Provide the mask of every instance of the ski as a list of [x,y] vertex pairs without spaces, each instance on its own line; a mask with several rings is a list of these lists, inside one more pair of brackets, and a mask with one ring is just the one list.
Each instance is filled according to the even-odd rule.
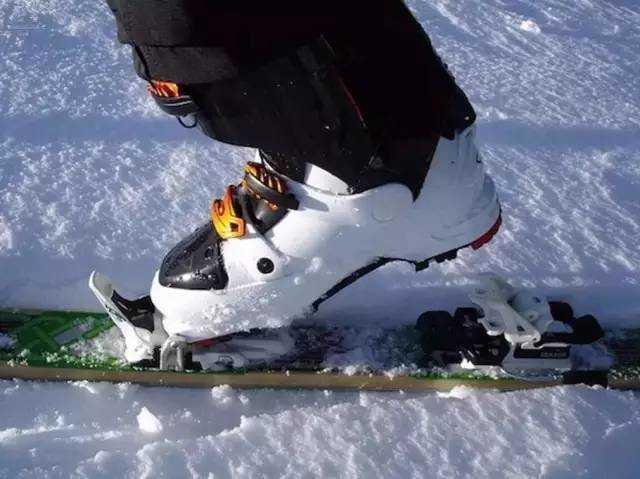
[[[419,362],[424,348],[421,328],[405,327],[389,330],[360,330],[349,327],[329,329],[315,326],[292,327],[290,332],[299,348],[298,354],[276,361],[233,370],[211,371],[175,371],[127,364],[113,355],[87,353],[100,338],[113,337],[113,323],[107,314],[86,312],[5,310],[0,312],[0,363],[0,378],[53,381],[89,381],[128,382],[151,386],[192,387],[197,388],[227,385],[238,388],[319,389],[389,391],[446,391],[458,386],[505,391],[557,386],[564,384],[596,384],[617,389],[640,389],[640,329],[626,330],[607,330],[603,338],[595,345],[585,346],[599,360],[609,358],[612,364],[602,369],[576,369],[534,377],[519,377],[481,370],[452,372],[425,362],[423,367],[406,368],[407,363]],[[331,358],[346,356],[353,350],[364,348],[383,357],[360,365],[356,371],[331,364]]]
[[[390,376],[382,374],[362,374],[348,375],[334,372],[306,371],[251,371],[231,373],[210,372],[206,373],[142,370],[112,370],[11,365],[0,363],[0,378],[47,381],[65,381],[126,382],[149,386],[198,388],[207,388],[225,385],[240,389],[307,389],[361,391],[449,391],[456,387],[463,387],[502,391],[511,391],[580,384],[601,385],[601,378],[594,382],[591,378],[577,379],[551,378],[543,380],[531,381],[515,378],[500,378],[480,377],[474,378],[438,377],[411,375]],[[633,390],[640,390],[640,375],[609,378],[607,385],[610,389]]]

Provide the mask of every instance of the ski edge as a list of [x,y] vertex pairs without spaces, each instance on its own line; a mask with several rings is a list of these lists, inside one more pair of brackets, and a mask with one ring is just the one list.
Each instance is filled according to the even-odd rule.
[[[228,373],[186,373],[167,371],[102,370],[83,368],[60,368],[14,365],[0,362],[0,379],[15,379],[45,381],[78,381],[124,383],[132,383],[147,386],[195,388],[208,388],[226,385],[239,389],[262,389],[372,391],[449,391],[455,387],[464,386],[474,389],[510,391],[545,388],[564,385],[563,379],[553,379],[541,381],[528,381],[515,378],[482,378],[478,379],[434,378],[422,378],[413,376],[359,375],[350,376],[338,373],[291,371]],[[623,379],[611,379],[607,388],[621,390],[640,390],[640,376]]]

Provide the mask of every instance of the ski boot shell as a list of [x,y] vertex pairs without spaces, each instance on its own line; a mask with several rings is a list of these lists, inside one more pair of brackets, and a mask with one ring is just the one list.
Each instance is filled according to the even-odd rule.
[[242,368],[270,362],[286,356],[294,350],[295,346],[294,340],[286,328],[252,331],[189,344],[181,337],[168,335],[162,324],[161,316],[155,309],[148,296],[133,300],[124,299],[115,289],[110,279],[94,271],[89,278],[89,286],[105,309],[113,322],[119,329],[124,339],[125,347],[123,354],[126,361],[141,367],[159,367],[160,369],[193,370],[205,369],[211,371]]
[[[296,182],[276,172],[270,172],[286,185],[286,192],[262,188],[260,194],[264,200],[285,201],[273,223],[267,226],[253,220],[234,222],[235,217],[212,216],[223,223],[229,237],[219,239],[220,231],[210,225],[204,226],[168,254],[153,280],[150,296],[167,334],[192,342],[255,328],[276,328],[289,325],[293,319],[304,315],[352,281],[389,261],[405,261],[415,264],[417,270],[426,267],[430,259],[453,259],[457,250],[469,246],[476,249],[489,240],[500,226],[500,208],[493,182],[486,174],[475,143],[475,126],[456,134],[454,140],[440,139],[425,181],[416,200],[408,187],[399,183],[390,183],[355,194],[349,194],[340,180],[312,165],[308,165],[305,182]],[[242,209],[238,199],[229,194],[214,204],[214,209]]]

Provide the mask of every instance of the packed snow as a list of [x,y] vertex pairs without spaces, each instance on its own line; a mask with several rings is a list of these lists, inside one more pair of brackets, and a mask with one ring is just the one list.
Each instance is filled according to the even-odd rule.
[[[463,300],[475,273],[492,270],[519,284],[541,286],[550,296],[571,300],[578,314],[593,312],[606,324],[624,326],[640,322],[640,8],[636,0],[542,0],[484,1],[410,0],[409,4],[478,110],[478,138],[488,168],[500,191],[505,223],[492,243],[478,252],[463,251],[459,260],[416,274],[407,266],[391,265],[362,280],[327,303],[318,320],[379,326],[411,323],[425,309],[449,308]],[[85,383],[49,384],[0,381],[0,477],[493,477],[637,477],[640,473],[637,439],[640,432],[640,398],[633,394],[577,387],[503,394],[458,390],[442,395],[243,391],[224,388],[202,391]],[[252,150],[225,147],[180,126],[156,110],[132,69],[128,51],[116,43],[114,25],[105,3],[92,0],[9,0],[0,5],[0,307],[99,308],[85,283],[92,268],[112,277],[126,295],[146,294],[154,269],[168,248],[206,218],[211,199],[240,177],[242,164],[253,156]]]
[[163,425],[161,421],[152,413],[145,407],[142,407],[141,411],[137,416],[137,420],[140,431],[151,434],[155,434],[160,433],[163,429]]
[[396,477],[401,478],[450,477],[543,477],[550,478],[603,477],[632,478],[640,469],[640,457],[636,439],[640,434],[640,411],[635,394],[577,387],[503,394],[457,389],[448,394],[420,395],[396,393],[369,393],[241,391],[222,386],[211,390],[158,389],[135,386],[79,383],[47,385],[17,381],[0,384],[0,477],[124,477],[128,478],[185,477]]

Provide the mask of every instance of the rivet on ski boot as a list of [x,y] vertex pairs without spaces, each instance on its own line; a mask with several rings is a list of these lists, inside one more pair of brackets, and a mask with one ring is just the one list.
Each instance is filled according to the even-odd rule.
[[275,268],[273,261],[268,258],[261,258],[257,263],[257,267],[259,271],[263,274],[269,274],[273,272]]

